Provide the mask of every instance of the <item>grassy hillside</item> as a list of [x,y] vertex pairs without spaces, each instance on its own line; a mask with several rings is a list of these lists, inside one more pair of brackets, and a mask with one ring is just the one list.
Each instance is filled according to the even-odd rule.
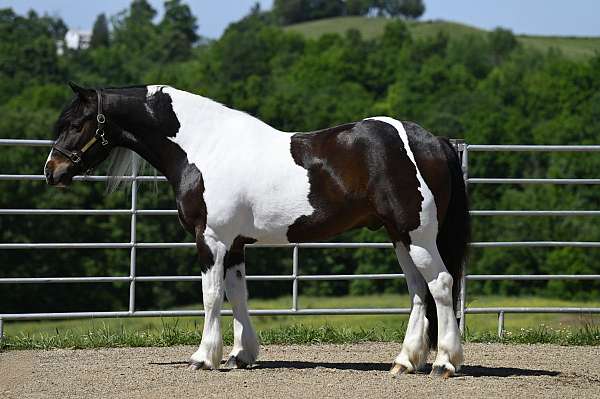
[[[346,17],[340,17],[297,24],[287,27],[287,30],[300,33],[309,38],[317,38],[326,33],[336,33],[343,34],[349,29],[358,29],[365,39],[372,39],[382,34],[385,26],[390,20],[386,18]],[[577,59],[593,56],[595,52],[600,52],[600,37],[563,37],[541,36],[527,36],[521,35],[517,39],[525,46],[544,52],[554,47],[570,58]],[[420,38],[435,35],[439,32],[446,32],[450,38],[458,38],[471,34],[485,34],[485,30],[458,23],[443,21],[435,21],[431,22],[410,22],[409,26],[414,38]]]

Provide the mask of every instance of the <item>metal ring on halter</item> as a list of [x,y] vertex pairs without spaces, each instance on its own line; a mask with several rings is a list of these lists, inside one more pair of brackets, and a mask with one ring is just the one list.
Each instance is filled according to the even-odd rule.
[[97,128],[95,135],[101,139],[101,142],[102,146],[105,146],[109,144],[108,140],[105,137],[105,133],[103,129],[99,127],[100,128]]
[[105,115],[101,113],[98,113],[97,116],[97,122],[100,124],[104,124],[106,121]]

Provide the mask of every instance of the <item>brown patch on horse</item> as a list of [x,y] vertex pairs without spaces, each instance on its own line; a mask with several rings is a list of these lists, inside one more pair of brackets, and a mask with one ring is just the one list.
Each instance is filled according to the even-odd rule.
[[207,215],[207,210],[203,195],[205,189],[202,174],[194,164],[187,164],[181,175],[181,179],[176,189],[176,200],[178,213],[180,222],[185,229],[195,236],[197,249],[202,271],[208,270],[214,263],[214,257],[210,249],[204,239],[204,232],[206,227]]
[[290,242],[328,239],[347,230],[360,227],[378,228],[384,225],[393,227],[399,240],[406,241],[409,232],[419,226],[422,197],[418,190],[417,169],[409,158],[397,130],[387,123],[374,120],[366,120],[361,122],[348,124],[310,133],[298,133],[291,137],[291,153],[295,162],[307,170],[310,186],[309,201],[315,210],[312,214],[298,218],[288,229],[287,235]]
[[448,161],[445,156],[439,156],[444,153],[443,144],[438,137],[433,135],[417,124],[412,122],[403,121],[402,123],[406,132],[418,168],[422,176],[433,195],[436,205],[439,225],[441,225],[445,217],[447,211],[450,195],[451,176],[447,166]]
[[[224,260],[224,268],[226,272],[230,268],[234,266],[238,265],[244,262],[244,246],[247,244],[251,244],[256,242],[256,239],[239,235],[234,240],[231,246],[225,255]],[[238,270],[238,277],[242,277],[240,272]]]

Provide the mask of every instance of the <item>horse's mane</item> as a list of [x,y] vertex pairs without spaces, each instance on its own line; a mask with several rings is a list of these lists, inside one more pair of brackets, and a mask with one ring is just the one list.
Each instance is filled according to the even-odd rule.
[[140,175],[149,169],[153,169],[155,178],[157,173],[155,169],[149,167],[149,165],[146,161],[133,151],[123,147],[116,147],[111,153],[108,159],[108,178],[106,191],[110,193],[114,192],[123,187],[130,187],[127,185],[122,185],[122,184],[126,177],[133,175]]

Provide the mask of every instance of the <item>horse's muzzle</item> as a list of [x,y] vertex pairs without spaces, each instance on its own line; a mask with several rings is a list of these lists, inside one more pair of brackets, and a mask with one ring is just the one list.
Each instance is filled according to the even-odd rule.
[[70,164],[67,162],[58,162],[54,160],[49,160],[46,164],[44,168],[44,172],[47,184],[53,186],[61,187],[65,187],[69,185],[72,181],[72,176],[69,170]]

